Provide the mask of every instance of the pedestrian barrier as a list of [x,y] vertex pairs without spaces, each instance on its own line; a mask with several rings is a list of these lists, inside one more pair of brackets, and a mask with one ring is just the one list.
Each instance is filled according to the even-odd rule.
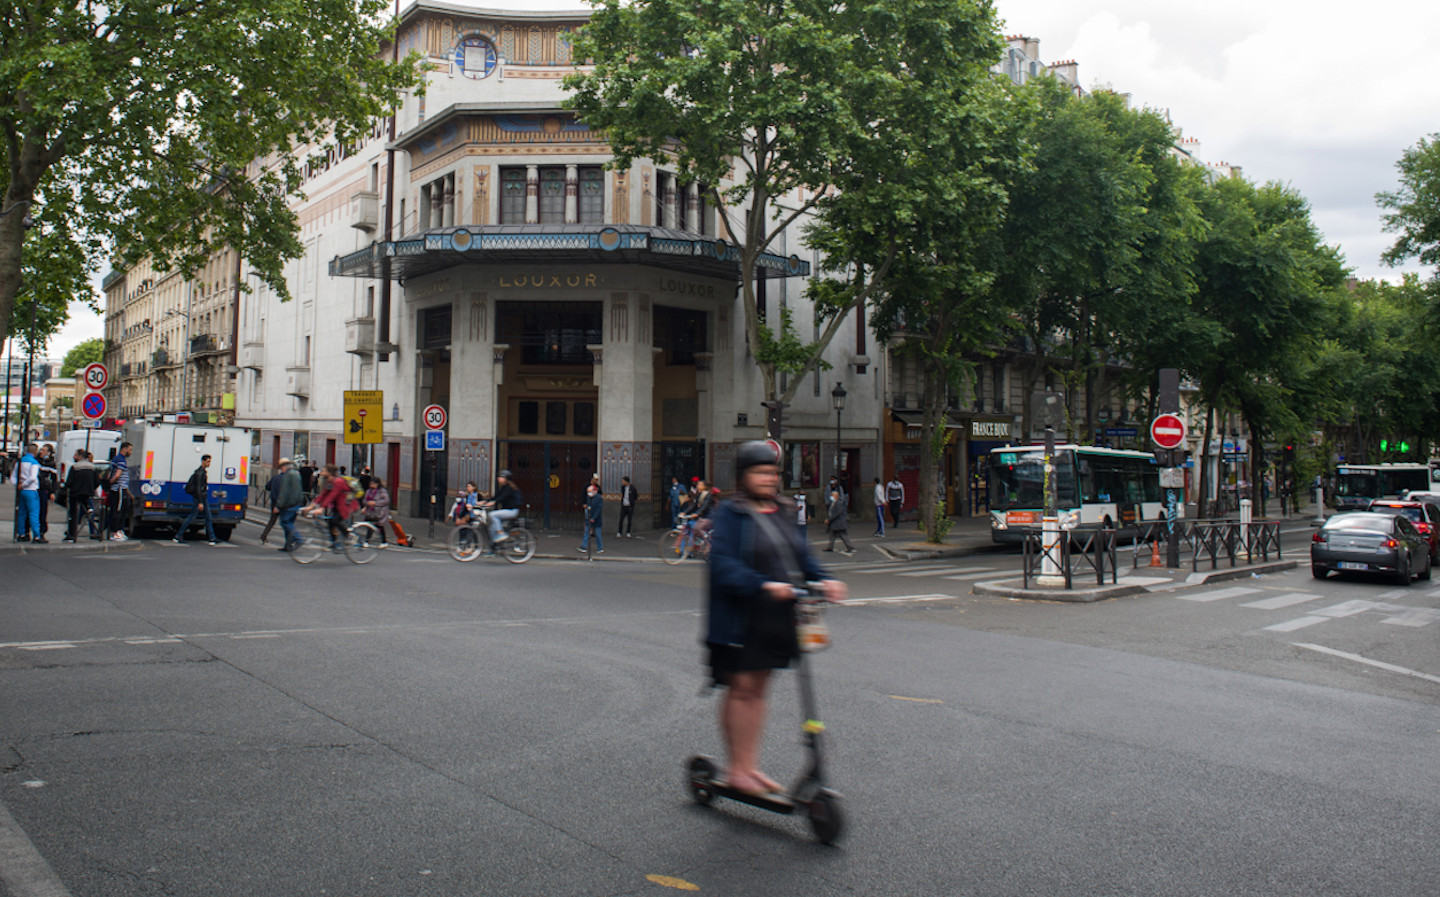
[[[1182,556],[1188,552],[1192,572],[1199,572],[1201,564],[1208,561],[1210,570],[1218,569],[1221,560],[1228,560],[1230,567],[1259,560],[1268,562],[1273,554],[1275,560],[1283,559],[1280,531],[1281,520],[1268,521],[1254,521],[1247,525],[1232,521],[1176,521],[1175,528],[1179,535]],[[1151,553],[1145,546],[1168,541],[1170,528],[1164,520],[1140,525],[1133,551],[1132,568],[1142,567],[1142,555],[1147,561]]]
[[1042,528],[1025,528],[1022,546],[1022,576],[1024,588],[1030,588],[1030,579],[1041,574],[1045,560],[1052,561],[1063,577],[1066,589],[1074,589],[1075,572],[1081,572],[1087,580],[1090,572],[1094,572],[1096,585],[1105,585],[1108,571],[1109,583],[1114,584],[1117,579],[1117,543],[1115,530],[1102,527],[1080,527],[1062,531],[1054,544],[1046,547]]

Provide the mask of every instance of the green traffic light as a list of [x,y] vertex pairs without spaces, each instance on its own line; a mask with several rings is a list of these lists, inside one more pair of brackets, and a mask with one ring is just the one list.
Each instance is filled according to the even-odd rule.
[[1385,453],[1388,449],[1388,440],[1384,439],[1380,439],[1380,451]]

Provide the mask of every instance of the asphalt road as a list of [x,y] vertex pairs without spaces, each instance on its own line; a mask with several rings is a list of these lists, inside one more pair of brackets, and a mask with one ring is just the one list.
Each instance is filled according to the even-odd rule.
[[[816,845],[802,821],[732,804],[697,807],[681,784],[687,755],[718,750],[714,698],[703,694],[698,645],[701,567],[627,563],[456,564],[440,555],[391,551],[364,568],[331,556],[308,568],[241,538],[231,547],[153,545],[132,553],[0,557],[0,811],[0,876],[11,897],[38,895],[623,895],[687,888],[710,894],[1247,895],[1440,894],[1440,662],[1435,589],[1282,575],[1083,606],[970,598],[967,584],[1014,560],[981,555],[931,577],[934,566],[849,559],[839,566],[857,599],[897,598],[831,609],[835,646],[813,665],[848,824],[838,848]],[[801,771],[794,675],[779,679],[764,760],[782,781]]]

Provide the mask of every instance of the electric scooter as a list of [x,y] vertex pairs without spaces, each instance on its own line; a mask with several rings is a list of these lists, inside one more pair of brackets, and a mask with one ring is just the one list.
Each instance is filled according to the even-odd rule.
[[822,844],[833,845],[843,829],[843,815],[840,808],[840,795],[827,785],[823,763],[821,740],[825,727],[818,717],[806,651],[802,651],[797,667],[800,684],[803,742],[811,760],[805,772],[786,793],[758,795],[736,790],[719,778],[719,767],[714,759],[701,755],[694,756],[687,763],[687,784],[694,800],[705,807],[716,798],[724,798],[744,803],[772,812],[787,815],[803,811],[808,818],[814,835]]

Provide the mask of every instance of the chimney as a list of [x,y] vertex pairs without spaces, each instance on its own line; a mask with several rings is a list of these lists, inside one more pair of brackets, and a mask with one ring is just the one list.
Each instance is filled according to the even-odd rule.
[[1054,63],[1049,66],[1051,73],[1070,84],[1074,85],[1078,85],[1078,63],[1074,60],[1066,60],[1060,62]]

